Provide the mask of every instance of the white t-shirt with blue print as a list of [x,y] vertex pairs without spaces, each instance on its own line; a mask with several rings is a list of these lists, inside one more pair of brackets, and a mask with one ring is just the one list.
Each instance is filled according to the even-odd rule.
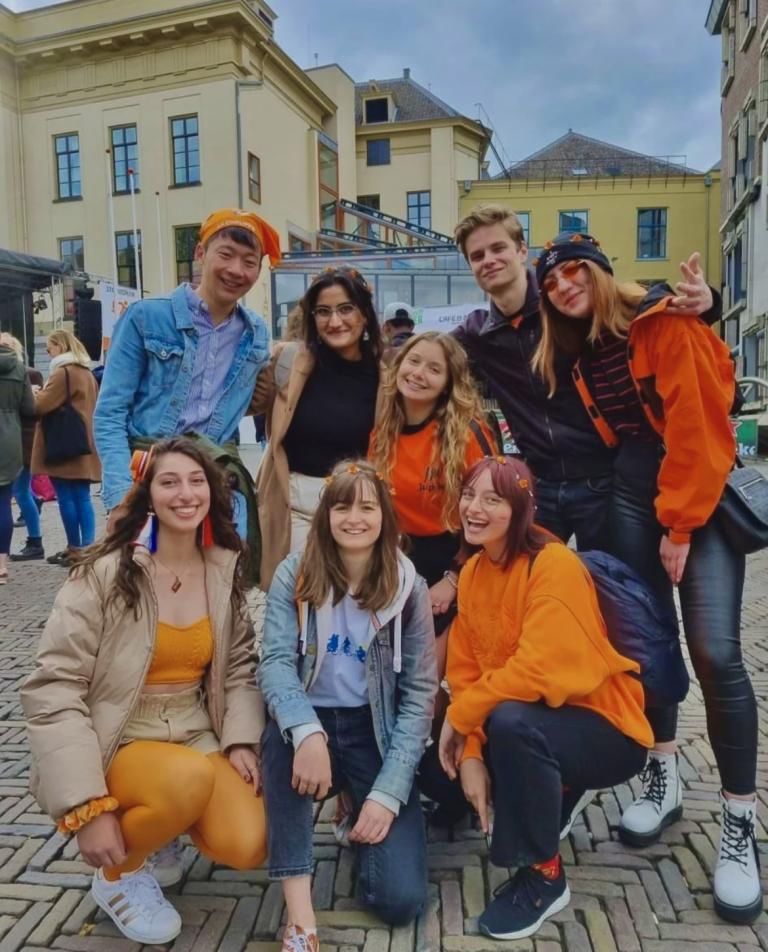
[[325,644],[317,646],[322,657],[318,658],[319,670],[316,679],[308,691],[308,696],[314,707],[358,707],[369,703],[366,669],[367,652],[372,631],[370,611],[360,609],[353,597],[346,595],[332,610],[331,634],[327,638]]

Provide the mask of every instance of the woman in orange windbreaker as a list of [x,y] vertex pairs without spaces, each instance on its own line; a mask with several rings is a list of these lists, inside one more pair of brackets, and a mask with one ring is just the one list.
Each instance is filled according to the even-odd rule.
[[534,522],[533,478],[525,464],[508,456],[482,459],[466,474],[460,504],[464,549],[476,552],[460,571],[457,614],[449,635],[447,673],[452,698],[440,738],[440,760],[450,777],[459,775],[464,792],[479,814],[483,831],[490,832],[489,804],[495,809],[489,857],[496,866],[519,867],[515,876],[500,889],[479,920],[480,930],[497,939],[514,939],[533,935],[545,919],[563,909],[571,899],[557,846],[584,802],[585,791],[623,783],[641,768],[654,738],[643,712],[643,689],[635,676],[639,665],[617,653],[609,642],[592,580],[576,554]]
[[[714,905],[720,916],[735,922],[751,922],[763,908],[755,836],[757,728],[756,701],[740,652],[740,616],[745,567],[744,557],[731,550],[713,516],[735,458],[736,446],[729,415],[735,392],[734,368],[728,348],[697,316],[668,313],[674,292],[664,284],[651,289],[615,283],[611,264],[593,237],[585,234],[563,235],[546,245],[537,265],[544,333],[533,363],[554,390],[553,358],[559,352],[575,357],[574,384],[605,442],[618,446],[608,524],[611,553],[636,570],[673,607],[672,585],[678,585],[686,640],[705,701],[708,731],[721,778],[721,837],[714,877]],[[619,830],[622,841],[644,847],[656,841],[664,828],[682,816],[682,790],[678,774],[676,748],[676,707],[647,707],[656,740],[644,774],[642,795],[624,811]],[[697,276],[698,262],[694,259],[682,268],[689,279]]]

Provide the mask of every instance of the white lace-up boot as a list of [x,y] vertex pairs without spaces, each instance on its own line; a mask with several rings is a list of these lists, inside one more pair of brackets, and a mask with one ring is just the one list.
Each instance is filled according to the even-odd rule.
[[680,819],[682,815],[682,791],[677,768],[677,753],[668,754],[650,750],[647,763],[640,776],[643,786],[642,794],[623,812],[619,827],[619,839],[629,846],[642,847],[655,843],[665,828]]
[[165,899],[156,879],[142,867],[134,872],[122,874],[119,880],[113,882],[106,879],[101,870],[97,870],[92,881],[91,893],[95,901],[112,920],[123,935],[135,942],[143,944],[164,944],[172,941],[180,933],[182,924],[179,912]]
[[714,875],[713,889],[715,910],[722,918],[735,923],[744,924],[752,922],[762,911],[763,906],[758,849],[755,836],[756,802],[724,798],[721,794],[722,817],[718,857]]

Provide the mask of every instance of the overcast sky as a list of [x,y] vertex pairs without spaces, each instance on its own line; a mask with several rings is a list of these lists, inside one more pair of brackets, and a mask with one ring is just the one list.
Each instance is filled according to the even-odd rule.
[[[482,103],[510,159],[520,159],[565,133],[569,129],[647,154],[685,156],[690,166],[705,170],[720,159],[719,77],[720,73],[720,38],[708,35],[704,26],[709,0],[485,0],[317,0],[269,0],[277,15],[276,40],[303,67],[337,61],[356,81],[393,78],[410,66],[412,77],[456,109],[473,118],[479,118],[477,103]],[[49,5],[34,0],[1,0],[13,10]]]

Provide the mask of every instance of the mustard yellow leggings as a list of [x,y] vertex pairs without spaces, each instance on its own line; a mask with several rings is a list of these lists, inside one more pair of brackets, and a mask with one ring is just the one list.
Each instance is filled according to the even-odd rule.
[[252,869],[262,864],[266,857],[266,822],[263,798],[254,795],[252,786],[245,782],[221,753],[204,754],[192,748],[170,742],[134,741],[121,748],[115,756],[106,776],[108,791],[120,803],[119,820],[128,855],[124,863],[104,871],[106,879],[117,880],[121,873],[137,869],[154,852],[182,833],[188,832],[197,848],[213,861],[236,869]]

